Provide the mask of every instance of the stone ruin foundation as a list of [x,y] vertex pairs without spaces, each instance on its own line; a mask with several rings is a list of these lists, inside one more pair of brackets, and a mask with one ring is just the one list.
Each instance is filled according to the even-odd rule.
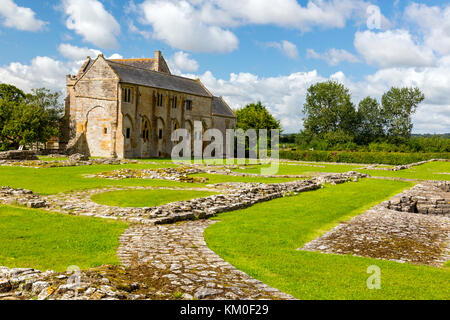
[[380,204],[347,222],[342,223],[322,236],[308,243],[298,250],[315,251],[333,254],[341,254],[359,256],[397,261],[402,263],[407,262],[415,264],[428,265],[439,267],[450,260],[450,182],[436,182],[419,184],[387,201]]

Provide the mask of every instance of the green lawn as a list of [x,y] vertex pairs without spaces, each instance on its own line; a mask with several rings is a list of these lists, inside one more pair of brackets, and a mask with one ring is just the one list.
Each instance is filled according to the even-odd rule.
[[0,265],[10,267],[30,267],[45,271],[49,269],[57,271],[65,271],[69,265],[75,265],[83,269],[108,264],[118,264],[116,250],[119,244],[118,239],[127,227],[127,223],[110,220],[88,217],[78,217],[44,211],[6,206],[0,206]]
[[165,180],[131,179],[116,180],[96,178],[87,178],[83,176],[86,175],[127,168],[139,169],[167,167],[170,165],[134,164],[127,165],[101,165],[51,168],[40,168],[40,169],[20,167],[0,166],[0,186],[6,186],[29,189],[37,193],[44,194],[52,194],[60,192],[68,192],[73,190],[77,190],[110,186],[156,186],[165,187],[169,186],[184,187],[192,186],[189,184]]
[[209,179],[206,184],[213,184],[231,182],[257,183],[281,183],[291,181],[300,180],[297,178],[266,178],[254,176],[233,176],[229,175],[211,174],[195,174],[191,177],[206,177]]
[[92,196],[91,200],[97,203],[110,206],[127,207],[148,207],[157,206],[173,202],[181,201],[210,196],[215,193],[210,192],[189,190],[170,190],[161,189],[157,190],[138,190],[116,191],[97,194]]
[[[279,169],[276,175],[314,175],[314,173],[319,172],[341,173],[344,172],[353,171],[358,168],[361,168],[361,165],[345,165],[331,164],[319,163],[297,164],[293,164],[279,163]],[[270,165],[262,165],[260,166],[251,167],[244,169],[238,169],[233,171],[239,172],[252,173],[261,174],[261,168],[270,167]]]
[[[305,252],[296,250],[342,221],[362,213],[372,206],[412,186],[409,182],[365,179],[357,183],[350,183],[334,186],[328,186],[323,189],[259,204],[244,210],[220,214],[217,219],[222,221],[211,226],[204,232],[208,246],[227,261],[252,276],[274,287],[291,294],[300,299],[449,299],[450,268],[437,268],[350,256],[331,255],[313,252]],[[369,276],[366,272],[369,265],[378,265],[381,269],[381,290],[368,290],[365,282]]]
[[389,177],[393,177],[413,179],[438,180],[450,180],[450,162],[431,162],[422,165],[411,167],[413,168],[397,171],[368,170],[359,170],[360,172],[369,174],[372,176]]

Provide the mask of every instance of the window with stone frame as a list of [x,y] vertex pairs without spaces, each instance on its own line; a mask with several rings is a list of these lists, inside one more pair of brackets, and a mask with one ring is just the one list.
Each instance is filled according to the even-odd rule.
[[191,111],[192,109],[192,100],[185,100],[185,108],[187,111]]
[[126,139],[130,139],[131,133],[131,128],[126,128]]
[[143,125],[142,135],[142,139],[146,142],[149,141],[150,135],[150,126],[148,120],[144,120]]
[[177,96],[173,96],[172,100],[171,98],[172,104],[172,108],[177,108]]
[[163,131],[164,130],[160,129],[159,128],[158,137],[160,140],[163,139]]
[[122,90],[122,94],[123,102],[128,103],[132,103],[133,101],[133,92],[132,88],[126,87],[125,86]]
[[162,107],[163,105],[163,94],[159,93],[157,93],[157,106]]

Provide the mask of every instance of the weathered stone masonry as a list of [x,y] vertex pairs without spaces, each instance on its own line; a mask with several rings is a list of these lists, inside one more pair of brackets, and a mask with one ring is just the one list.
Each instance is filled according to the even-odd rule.
[[[212,95],[200,81],[172,75],[160,52],[156,51],[153,59],[131,59],[109,60],[100,55],[94,60],[88,57],[76,76],[67,75],[67,90],[65,122],[61,144],[66,146],[67,152],[79,152],[94,156],[106,157],[135,158],[165,157],[170,156],[172,148],[171,136],[173,131],[180,128],[186,128],[191,133],[191,142],[195,139],[202,139],[202,133],[207,129],[216,128],[225,133],[226,129],[234,128],[236,121],[235,115],[223,99]],[[195,123],[200,124],[200,132],[195,132]]]

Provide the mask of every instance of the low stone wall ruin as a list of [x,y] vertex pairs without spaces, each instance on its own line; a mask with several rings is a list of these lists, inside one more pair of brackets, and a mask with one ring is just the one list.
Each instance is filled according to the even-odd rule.
[[445,216],[450,217],[450,182],[427,183],[419,184],[407,191],[398,195],[392,199],[383,203],[383,205],[388,209],[403,212]]
[[0,152],[0,160],[38,160],[38,158],[35,153],[34,151],[24,150],[10,150],[12,151],[8,151]]

